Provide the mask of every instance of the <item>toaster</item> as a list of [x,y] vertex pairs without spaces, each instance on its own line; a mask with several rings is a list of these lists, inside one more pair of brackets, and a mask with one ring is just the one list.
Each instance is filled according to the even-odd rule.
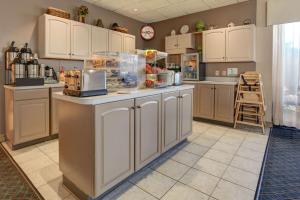
[[98,69],[83,69],[79,70],[69,70],[65,71],[65,83],[64,94],[72,96],[83,97],[102,95],[106,95],[107,93],[106,82],[106,73],[104,70]]

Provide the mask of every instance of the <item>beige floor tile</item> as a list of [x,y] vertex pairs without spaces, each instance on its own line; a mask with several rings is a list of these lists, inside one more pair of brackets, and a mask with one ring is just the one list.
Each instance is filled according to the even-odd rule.
[[195,169],[191,169],[180,179],[180,183],[181,182],[198,190],[208,195],[210,195],[213,191],[219,180],[220,179],[216,177],[201,171]]
[[28,174],[30,173],[38,170],[48,166],[52,164],[54,164],[54,162],[49,158],[45,155],[44,155],[40,157],[37,157],[34,159],[30,161],[25,161],[27,162],[22,163],[19,165],[26,174]]
[[31,161],[39,157],[42,157],[46,155],[37,148],[33,148],[33,149],[26,151],[22,153],[19,153],[17,154],[13,157],[15,161],[19,164],[29,161]]
[[216,200],[218,199],[212,198],[214,197],[209,197],[209,199],[207,200]]
[[46,154],[49,158],[58,164],[59,162],[59,151],[52,151],[54,152],[50,152]]
[[255,192],[253,191],[237,185],[224,180],[221,180],[218,184],[212,195],[215,198],[219,200],[253,200],[254,198]]
[[248,133],[248,134],[245,140],[249,142],[252,142],[264,145],[266,145],[266,144],[268,140],[268,136],[266,135],[257,134],[253,133]]
[[245,158],[239,156],[235,156],[232,161],[230,165],[234,167],[248,171],[253,173],[259,175],[261,167],[261,162],[255,161]]
[[201,133],[198,133],[194,132],[189,136],[187,137],[187,141],[191,142],[201,135]]
[[11,150],[9,146],[8,146],[6,142],[3,142],[2,144],[6,150],[7,150],[10,155],[14,157],[15,156],[21,154],[23,154],[27,152],[35,151],[36,147],[37,149],[36,145],[34,145],[20,149],[16,150]]
[[159,173],[148,168],[144,170],[130,179],[130,183],[131,182],[139,187],[145,191],[151,194],[157,198],[161,198],[174,184],[175,186],[176,181],[166,176]]
[[178,182],[172,187],[162,199],[163,200],[207,200],[208,198],[208,196],[194,189],[183,184]]
[[204,146],[199,145],[194,143],[190,143],[184,147],[183,150],[191,153],[196,154],[200,156],[202,156],[207,152],[209,148]]
[[195,168],[199,170],[203,171],[209,174],[211,174],[218,177],[222,177],[222,176],[225,171],[227,167],[227,165],[219,162],[208,159],[203,157],[194,165],[194,169]]
[[248,148],[242,147],[240,147],[237,152],[236,154],[242,157],[248,158],[259,162],[262,162],[264,154],[264,153],[253,150]]
[[125,183],[118,187],[110,193],[102,198],[102,200],[156,200],[156,198],[134,185],[128,182],[125,182]]
[[225,135],[239,138],[244,139],[245,139],[248,133],[249,132],[233,129],[228,129],[225,134]]
[[193,132],[198,133],[202,133],[204,132],[212,126],[209,124],[199,122],[195,122],[194,120],[193,125]]
[[58,200],[63,199],[69,196],[70,194],[70,192],[63,186],[62,182],[62,178],[58,178],[52,181],[47,184],[37,188],[38,190],[45,199],[46,200]]
[[220,138],[219,142],[221,142],[226,144],[238,146],[241,145],[242,141],[243,143],[244,138],[236,137],[230,135],[226,135],[226,134]]
[[178,162],[191,167],[195,165],[194,164],[200,159],[200,156],[181,150],[171,157],[174,160]]
[[206,131],[206,132],[218,134],[222,135],[230,128],[228,127],[216,125],[212,126]]
[[191,168],[187,166],[173,160],[167,160],[167,161],[156,167],[154,169],[159,172],[163,174],[176,180],[178,180]]
[[239,146],[237,145],[228,144],[220,142],[217,142],[216,144],[212,146],[212,149],[218,150],[226,153],[235,154],[236,151],[238,150]]
[[255,191],[256,189],[257,184],[258,180],[258,175],[230,166],[231,167],[228,167],[223,176],[223,179],[247,188],[252,190]]
[[63,199],[66,200],[80,200],[74,195],[72,194],[70,195]]
[[229,164],[231,161],[234,155],[232,154],[226,153],[218,150],[210,149],[204,156],[204,157],[220,162],[225,164]]
[[262,153],[265,152],[266,145],[260,144],[254,142],[250,142],[246,140],[242,143],[241,147],[245,147],[252,150],[257,151]]
[[43,168],[28,174],[27,175],[36,188],[46,184],[51,181],[56,179],[62,177],[62,174],[57,164],[52,164]]
[[42,151],[47,154],[48,153],[55,152],[53,151],[58,151],[58,139],[56,139],[54,140],[48,141],[37,145],[38,148]]
[[194,143],[204,146],[209,147],[213,146],[217,141],[217,140],[211,138],[203,137],[201,134],[200,136],[196,138],[193,142]]

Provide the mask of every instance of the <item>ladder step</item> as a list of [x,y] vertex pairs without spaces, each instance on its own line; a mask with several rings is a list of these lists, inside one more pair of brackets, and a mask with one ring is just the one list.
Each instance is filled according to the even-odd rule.
[[261,127],[262,129],[263,125],[254,123],[253,123],[242,121],[237,120],[236,123],[247,125]]
[[259,91],[238,91],[238,93],[243,94],[255,94],[259,95],[263,94]]
[[263,103],[264,102],[255,101],[251,101],[241,100],[237,100],[237,102],[241,103],[244,104],[242,103],[249,104],[253,104],[256,105],[254,104],[262,105]]
[[259,113],[254,113],[242,111],[239,111],[239,114],[248,115],[259,116],[263,116],[263,114]]

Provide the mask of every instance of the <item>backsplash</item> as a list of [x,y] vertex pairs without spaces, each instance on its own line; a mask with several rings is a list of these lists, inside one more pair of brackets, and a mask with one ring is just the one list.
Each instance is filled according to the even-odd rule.
[[[237,73],[238,75],[247,71],[255,71],[256,69],[256,63],[254,62],[246,62],[242,63],[207,63],[206,66],[206,77],[227,77],[227,69],[230,68],[237,68],[238,72]],[[224,76],[223,71],[226,71],[226,75]],[[218,75],[215,74],[217,70],[220,73],[217,73]]]

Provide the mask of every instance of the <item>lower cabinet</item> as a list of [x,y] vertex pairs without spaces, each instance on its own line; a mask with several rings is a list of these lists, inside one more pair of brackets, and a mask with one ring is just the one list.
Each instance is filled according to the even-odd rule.
[[180,136],[180,140],[182,140],[189,136],[192,132],[193,110],[193,90],[191,89],[187,90],[184,90],[180,91],[179,102],[179,111],[180,115],[179,116],[179,126],[180,126],[179,130]]
[[216,120],[224,122],[233,123],[234,121],[234,109],[235,95],[235,91],[236,85],[208,84],[197,84],[194,90],[194,94],[196,98],[194,98],[194,105],[197,109],[194,109],[193,116],[203,118]]
[[18,144],[37,139],[49,136],[49,99],[33,99],[31,100],[24,100],[16,101],[14,110],[15,120],[14,118],[15,126],[15,131],[14,144]]
[[62,92],[64,88],[62,87],[60,88],[51,88],[50,91],[50,123],[50,132],[53,136],[53,134],[57,134],[59,133],[58,118],[58,112],[57,99],[56,101],[53,97],[53,93],[58,92]]
[[178,99],[179,95],[179,91],[175,91],[177,92],[172,92],[163,94],[162,97],[162,151],[166,151],[178,143],[180,138],[179,137],[179,123],[178,125],[179,119],[179,104]]
[[161,151],[161,95],[155,95],[153,96],[144,97],[135,99],[135,109],[136,107],[135,114],[135,166],[136,170],[144,166],[153,160],[160,155]]
[[[95,120],[96,132],[95,141],[96,139],[95,150],[95,186],[96,194],[100,194],[106,189],[111,187],[125,178],[134,172],[134,101],[132,98],[131,100],[127,100],[98,105],[95,107],[95,113],[96,118]],[[145,137],[144,142],[147,141]]]
[[162,95],[162,150],[165,151],[169,149],[187,137],[192,133],[193,109],[193,89],[184,90],[177,92],[173,92],[167,93]]
[[19,90],[5,89],[5,112],[6,136],[8,144],[14,149],[22,147],[23,143],[29,142],[49,136],[49,93],[48,89],[24,90]]

